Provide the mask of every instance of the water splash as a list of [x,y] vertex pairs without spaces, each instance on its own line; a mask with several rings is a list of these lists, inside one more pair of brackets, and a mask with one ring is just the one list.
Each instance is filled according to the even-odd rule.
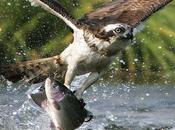
[[[132,86],[124,84],[106,83],[98,83],[85,92],[84,98],[87,103],[87,108],[94,113],[95,117],[94,120],[88,123],[84,123],[78,130],[143,130],[147,129],[152,130],[173,130],[175,122],[175,99],[174,95],[175,91],[175,88],[170,86]],[[40,111],[31,106],[26,94],[29,93],[42,84],[40,84],[29,86],[22,84],[12,84],[9,82],[0,85],[0,130],[48,130],[50,126],[50,120],[47,114]],[[79,85],[83,80],[80,76],[73,84],[77,89]]]

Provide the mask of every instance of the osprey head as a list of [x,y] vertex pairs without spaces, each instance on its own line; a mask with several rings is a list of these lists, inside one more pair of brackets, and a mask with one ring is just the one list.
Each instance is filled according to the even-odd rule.
[[100,30],[98,35],[96,36],[99,38],[107,39],[110,40],[112,38],[118,39],[118,38],[122,39],[126,39],[130,40],[128,39],[133,39],[133,30],[129,25],[121,23],[116,23],[118,24],[110,24],[105,26]]

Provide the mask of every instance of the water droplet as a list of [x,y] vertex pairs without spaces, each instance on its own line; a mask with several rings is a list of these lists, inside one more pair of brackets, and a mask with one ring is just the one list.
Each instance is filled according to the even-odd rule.
[[124,60],[119,60],[119,62],[125,65],[126,64]]
[[166,92],[165,95],[168,96],[170,94]]
[[9,2],[6,4],[9,6],[12,4]]
[[148,93],[146,93],[147,98],[149,96],[151,95]]
[[162,49],[161,45],[160,47],[159,45],[158,49]]
[[16,115],[17,115],[17,112],[14,112],[11,114]]
[[144,100],[144,97],[141,97],[141,100]]
[[134,59],[135,62],[138,62],[138,59]]

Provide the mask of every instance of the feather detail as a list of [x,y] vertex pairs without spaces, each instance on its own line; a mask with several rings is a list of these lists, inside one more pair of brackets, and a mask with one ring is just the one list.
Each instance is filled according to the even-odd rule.
[[23,79],[26,79],[26,81],[31,82],[33,83],[42,81],[49,76],[54,74],[56,75],[58,74],[61,78],[62,76],[61,74],[65,72],[63,71],[67,68],[66,67],[62,61],[59,56],[54,56],[52,57],[41,59],[29,61],[17,63],[16,64],[4,65],[0,65],[0,75],[2,75],[7,79],[13,82],[16,82]]
[[105,26],[109,24],[122,23],[128,24],[129,25],[133,27],[137,26],[141,22],[145,21],[147,18],[160,9],[172,1],[173,0],[115,0],[85,15],[83,19],[81,20],[84,21],[86,23],[94,23],[98,24],[102,26]]
[[59,2],[55,0],[28,0],[30,1],[32,6],[40,6],[51,13],[63,20],[65,23],[75,31],[79,29],[81,26],[81,24],[73,17],[64,9],[66,8],[63,8]]

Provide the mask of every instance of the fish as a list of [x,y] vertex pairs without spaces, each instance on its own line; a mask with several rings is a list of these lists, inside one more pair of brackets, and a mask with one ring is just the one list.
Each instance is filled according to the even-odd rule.
[[86,122],[90,121],[93,117],[93,116],[86,108],[85,110],[85,105],[84,101],[80,100],[78,100],[74,93],[65,86],[59,82],[53,79],[49,78],[47,78],[44,84],[44,89],[41,90],[35,93],[33,93],[29,95],[29,99],[33,101],[35,104],[41,108],[42,108],[47,112],[51,119],[51,127],[55,129],[56,130],[73,130],[79,127],[85,122]]

